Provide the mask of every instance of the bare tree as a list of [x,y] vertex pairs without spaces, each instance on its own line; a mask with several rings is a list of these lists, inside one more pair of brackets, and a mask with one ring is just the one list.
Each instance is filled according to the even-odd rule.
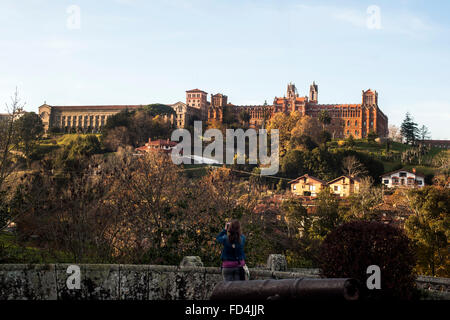
[[393,125],[389,126],[389,136],[388,134],[389,139],[395,142],[397,142],[401,143],[403,138],[399,128],[397,126]]
[[348,156],[343,159],[342,164],[342,169],[346,175],[347,175],[351,177],[359,177],[367,175],[367,171],[363,164],[355,157],[353,156]]
[[0,191],[1,191],[5,181],[9,175],[13,172],[15,165],[13,159],[13,153],[11,152],[17,145],[17,139],[15,139],[15,121],[21,113],[25,104],[21,102],[19,98],[17,88],[12,98],[11,96],[11,104],[5,103],[8,114],[0,120],[0,187]]
[[431,133],[428,128],[424,125],[421,126],[419,130],[419,137],[421,141],[423,141],[431,138]]
[[10,204],[13,192],[9,192],[14,189],[8,186],[9,182],[8,179],[17,166],[17,160],[15,162],[13,150],[17,148],[16,130],[15,121],[22,112],[24,105],[19,98],[17,88],[12,98],[11,96],[11,103],[6,105],[6,107],[8,114],[0,118],[0,230],[1,230],[7,227],[11,221],[11,215]]
[[377,219],[378,213],[377,206],[381,204],[383,200],[383,192],[382,188],[376,187],[373,186],[373,179],[369,177],[362,178],[360,183],[359,192],[354,194],[349,198],[350,202],[349,209],[346,215],[347,220],[357,219],[368,220]]
[[433,158],[433,164],[437,169],[437,173],[434,178],[434,183],[443,187],[449,187],[450,185],[450,151],[443,151],[439,153]]

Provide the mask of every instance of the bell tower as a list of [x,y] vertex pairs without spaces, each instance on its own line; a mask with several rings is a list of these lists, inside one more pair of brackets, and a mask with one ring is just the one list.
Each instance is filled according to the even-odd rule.
[[289,83],[287,87],[287,98],[290,99],[298,97],[297,88],[296,90],[295,84],[291,83]]
[[314,83],[316,82],[314,80],[313,84],[310,85],[309,100],[309,102],[313,103],[317,103],[318,101],[318,85]]
[[378,105],[378,95],[377,91],[369,89],[366,91],[362,90],[362,104],[365,105]]

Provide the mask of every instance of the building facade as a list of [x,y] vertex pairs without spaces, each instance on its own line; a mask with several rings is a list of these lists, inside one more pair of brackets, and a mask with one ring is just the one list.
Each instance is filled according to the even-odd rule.
[[361,182],[359,178],[344,175],[332,180],[328,182],[322,180],[318,178],[306,174],[293,180],[287,183],[291,185],[291,192],[296,195],[300,196],[304,196],[317,197],[318,194],[323,188],[328,187],[330,188],[330,192],[335,195],[341,197],[347,197],[355,193],[358,193],[360,189],[360,184]]
[[[64,132],[69,132],[73,131],[82,132],[100,132],[103,126],[105,126],[107,121],[111,116],[123,111],[127,110],[131,111],[140,109],[145,107],[145,105],[109,105],[87,106],[54,106],[46,104],[39,107],[39,115],[42,121],[46,132],[51,129],[56,128]],[[163,119],[172,123],[175,121],[175,115],[164,115]]]
[[355,193],[358,193],[360,188],[360,179],[357,178],[344,175],[344,176],[339,177],[327,183],[330,188],[331,192],[332,193],[340,197],[347,197]]
[[318,104],[318,85],[314,82],[310,85],[309,96],[300,96],[294,84],[288,83],[286,95],[282,97],[275,97],[272,105],[236,105],[229,103],[227,97],[221,94],[211,95],[211,103],[206,101],[207,93],[198,89],[187,91],[187,103],[200,108],[208,108],[207,117],[202,117],[203,120],[209,120],[222,121],[225,108],[229,108],[233,113],[238,114],[245,110],[250,116],[250,126],[255,127],[260,127],[275,114],[281,112],[288,114],[294,112],[299,112],[303,116],[318,117],[322,111],[326,111],[331,118],[331,123],[326,126],[326,130],[330,132],[333,138],[345,138],[352,136],[358,139],[365,138],[372,132],[376,134],[380,137],[386,137],[388,134],[388,118],[381,110],[378,105],[378,93],[370,89],[362,92],[362,99],[360,104]]
[[450,140],[423,140],[418,143],[423,144],[432,147],[444,149],[450,149]]
[[202,117],[201,110],[188,105],[185,103],[181,102],[177,102],[177,103],[170,105],[169,106],[174,110],[176,114],[175,116],[174,123],[177,128],[185,128],[189,125],[195,120],[201,120]]
[[[235,116],[245,111],[249,116],[249,125],[256,128],[261,127],[277,113],[281,112],[288,114],[298,111],[302,116],[319,117],[321,112],[326,111],[331,119],[331,123],[327,125],[325,129],[330,132],[333,138],[345,138],[352,136],[357,139],[366,138],[371,131],[382,137],[386,137],[388,133],[388,119],[378,106],[378,93],[370,89],[362,92],[362,100],[360,104],[318,104],[318,85],[314,82],[310,85],[309,96],[300,96],[293,82],[288,84],[286,95],[282,97],[275,97],[271,106],[267,104],[246,106],[229,103],[227,96],[221,93],[211,94],[211,102],[207,99],[208,93],[200,89],[186,90],[186,103],[178,102],[169,106],[175,110],[176,115],[165,116],[166,120],[174,124],[179,128],[184,128],[194,120],[223,122],[225,113],[230,111]],[[45,104],[39,107],[39,112],[46,131],[55,127],[65,131],[70,130],[98,132],[105,125],[108,118],[117,113],[124,110],[136,110],[146,105],[115,105],[93,106],[53,106]]]
[[200,111],[201,119],[203,120],[207,119],[208,115],[208,109],[209,103],[207,100],[207,92],[197,89],[192,89],[194,90],[190,90],[186,91],[186,104],[190,107],[197,109]]
[[425,179],[424,175],[415,172],[415,169],[411,172],[404,169],[400,169],[395,171],[386,173],[381,176],[382,183],[385,187],[392,188],[400,187],[413,188],[420,188],[425,186]]
[[137,152],[145,152],[143,153],[155,151],[159,152],[170,153],[172,150],[177,144],[178,143],[168,140],[170,139],[164,140],[160,139],[156,140],[152,140],[149,137],[149,141],[143,146],[139,147],[135,149]]
[[289,182],[291,186],[291,193],[302,196],[309,196],[316,197],[319,192],[321,191],[324,186],[326,186],[326,182],[322,180],[312,176],[306,174],[296,179]]
[[45,131],[55,128],[68,132],[72,129],[79,130],[86,132],[99,132],[106,123],[107,119],[113,115],[125,110],[134,110],[145,107],[143,105],[111,105],[89,106],[53,106],[46,104],[39,107],[39,114],[43,122]]

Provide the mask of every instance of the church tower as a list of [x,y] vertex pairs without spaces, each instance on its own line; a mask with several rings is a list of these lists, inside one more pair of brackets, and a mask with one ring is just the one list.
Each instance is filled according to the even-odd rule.
[[291,83],[289,83],[287,87],[287,98],[290,99],[298,97],[297,88],[296,90],[295,84]]
[[314,80],[313,84],[310,85],[309,102],[313,103],[317,103],[318,101],[318,85],[314,83],[316,82]]
[[362,104],[365,105],[378,105],[378,95],[377,91],[376,91],[369,89],[366,91],[362,90]]

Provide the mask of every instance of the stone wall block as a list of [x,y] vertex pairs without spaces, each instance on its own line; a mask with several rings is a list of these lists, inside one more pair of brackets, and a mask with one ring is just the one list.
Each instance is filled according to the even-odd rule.
[[47,265],[37,265],[10,264],[6,265],[0,265],[0,300],[57,300],[56,290],[55,265],[51,264]]
[[280,254],[270,254],[267,260],[267,269],[268,269],[272,271],[287,271],[287,262],[285,256]]
[[119,284],[120,291],[119,295],[121,300],[148,300],[149,296],[149,265],[119,265],[120,279],[120,286]]

